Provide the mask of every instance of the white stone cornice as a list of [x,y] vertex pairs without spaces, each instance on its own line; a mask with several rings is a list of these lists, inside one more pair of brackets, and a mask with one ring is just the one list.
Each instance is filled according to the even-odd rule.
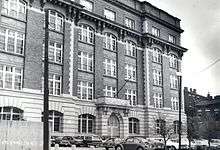
[[45,12],[40,9],[28,6],[27,8],[28,10],[32,10],[33,11],[41,14],[45,14]]

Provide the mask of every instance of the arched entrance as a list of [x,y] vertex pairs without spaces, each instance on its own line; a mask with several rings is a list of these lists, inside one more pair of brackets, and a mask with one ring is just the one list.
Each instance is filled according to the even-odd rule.
[[119,119],[115,114],[111,114],[108,120],[108,124],[107,122],[108,128],[108,136],[113,137],[120,137],[120,123]]

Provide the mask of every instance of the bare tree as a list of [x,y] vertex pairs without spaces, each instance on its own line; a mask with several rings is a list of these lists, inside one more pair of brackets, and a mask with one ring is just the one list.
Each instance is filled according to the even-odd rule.
[[187,138],[189,142],[189,147],[191,147],[191,143],[194,139],[198,139],[199,138],[198,127],[198,118],[196,117],[188,117],[187,120]]

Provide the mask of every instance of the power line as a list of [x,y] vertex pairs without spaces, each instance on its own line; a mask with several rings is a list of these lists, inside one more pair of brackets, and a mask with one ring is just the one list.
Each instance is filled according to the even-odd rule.
[[212,67],[219,62],[220,62],[220,58],[216,60],[212,63],[202,70],[197,73],[201,73],[207,70]]

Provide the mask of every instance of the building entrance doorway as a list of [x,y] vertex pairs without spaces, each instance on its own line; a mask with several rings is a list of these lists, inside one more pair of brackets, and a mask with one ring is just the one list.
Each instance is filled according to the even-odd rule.
[[111,114],[111,116],[109,117],[107,125],[108,125],[108,136],[113,137],[120,137],[120,124],[119,119],[115,114]]

